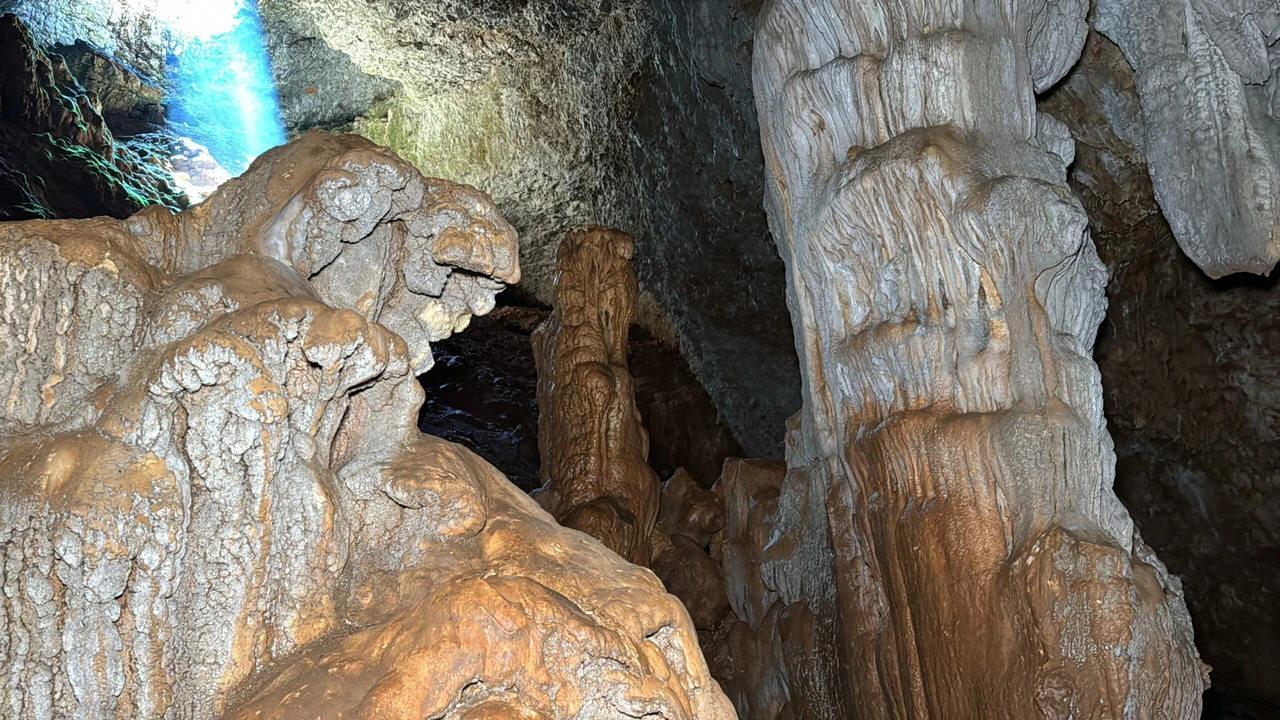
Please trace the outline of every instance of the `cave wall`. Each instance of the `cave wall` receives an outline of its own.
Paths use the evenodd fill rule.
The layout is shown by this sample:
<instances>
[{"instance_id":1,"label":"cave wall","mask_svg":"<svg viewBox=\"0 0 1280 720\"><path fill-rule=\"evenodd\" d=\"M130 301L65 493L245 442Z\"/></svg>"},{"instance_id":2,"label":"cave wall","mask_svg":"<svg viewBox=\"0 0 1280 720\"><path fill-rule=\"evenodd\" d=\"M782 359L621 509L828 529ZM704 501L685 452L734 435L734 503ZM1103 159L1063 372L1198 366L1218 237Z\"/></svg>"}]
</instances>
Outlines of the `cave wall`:
<instances>
[{"instance_id":1,"label":"cave wall","mask_svg":"<svg viewBox=\"0 0 1280 720\"><path fill-rule=\"evenodd\" d=\"M629 231L636 239L636 264L642 293L636 319L647 330L679 345L742 445L752 455L780 457L783 421L799 404L796 362L783 295L782 270L762 212L762 167L749 78L752 21L758 3L722 0L681 3L664 0L579 0L571 3L449 2L263 0L261 6L268 33L312 40L280 42L274 57L278 66L302 68L319 61L293 54L341 52L360 73L397 85L352 123L352 130L396 150L427 173L470 183L488 192L522 235L523 292L544 304L550 301L556 247L567 227L599 222ZM330 85L300 83L281 87L286 114L296 106L298 89L315 105L360 104L349 84L336 80ZM333 77L353 77L345 68Z\"/></svg>"},{"instance_id":2,"label":"cave wall","mask_svg":"<svg viewBox=\"0 0 1280 720\"><path fill-rule=\"evenodd\" d=\"M1079 66L1040 106L1070 127L1078 148L1069 180L1086 207L1099 253L1110 270L1108 315L1099 335L1096 358L1102 372L1106 412L1117 455L1116 491L1131 512L1144 538L1182 579L1201 654L1213 668L1213 686L1238 695L1280 702L1280 577L1274 572L1280 551L1280 365L1280 290L1275 279L1240 275L1211 281L1180 248L1153 191L1144 139L1148 138L1134 74L1118 47L1097 33L1091 33Z\"/></svg>"},{"instance_id":3,"label":"cave wall","mask_svg":"<svg viewBox=\"0 0 1280 720\"><path fill-rule=\"evenodd\" d=\"M153 82L163 80L165 64L165 33L163 23L157 20L157 10L165 4L157 0L0 0L0 14L12 12L22 19L39 42L48 45L73 45L78 39L99 48L138 71L145 78ZM199 0L170 0L167 4L170 8Z\"/></svg>"}]
</instances>

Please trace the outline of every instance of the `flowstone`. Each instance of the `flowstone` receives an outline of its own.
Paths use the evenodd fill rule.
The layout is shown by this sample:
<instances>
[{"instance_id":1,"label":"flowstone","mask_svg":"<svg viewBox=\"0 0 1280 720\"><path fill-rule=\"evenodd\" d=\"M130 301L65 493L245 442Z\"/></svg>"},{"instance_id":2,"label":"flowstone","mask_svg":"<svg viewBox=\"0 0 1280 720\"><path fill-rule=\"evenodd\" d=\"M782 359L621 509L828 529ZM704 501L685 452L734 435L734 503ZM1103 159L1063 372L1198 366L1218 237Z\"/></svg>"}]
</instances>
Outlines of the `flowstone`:
<instances>
[{"instance_id":1,"label":"flowstone","mask_svg":"<svg viewBox=\"0 0 1280 720\"><path fill-rule=\"evenodd\" d=\"M769 219L788 269L788 298L803 370L804 406L788 434L788 469L776 510L773 553L758 561L764 587L793 625L783 636L809 639L810 660L781 670L791 711L824 718L1197 718L1205 679L1179 585L1143 543L1113 491L1114 457L1102 414L1102 391L1090 349L1103 312L1106 275L1087 232L1087 216L1064 182L1074 146L1064 126L1036 112L1035 94L1052 86L1074 64L1085 36L1088 2L891 2L884 0L773 0L761 13L755 41L755 87L767 166Z\"/></svg>"},{"instance_id":2,"label":"flowstone","mask_svg":"<svg viewBox=\"0 0 1280 720\"><path fill-rule=\"evenodd\" d=\"M733 712L706 670L689 616L649 572L627 564L584 535L562 528L489 465L462 447L418 433L413 423L424 395L414 376L431 366L430 343L464 328L470 316L491 310L495 293L519 279L516 236L486 196L466 186L425 178L393 155L359 138L313 133L264 155L206 202L179 215L154 207L126 220L40 221L0 225L0 621L0 714L7 718L609 718L728 719Z\"/></svg>"}]
</instances>

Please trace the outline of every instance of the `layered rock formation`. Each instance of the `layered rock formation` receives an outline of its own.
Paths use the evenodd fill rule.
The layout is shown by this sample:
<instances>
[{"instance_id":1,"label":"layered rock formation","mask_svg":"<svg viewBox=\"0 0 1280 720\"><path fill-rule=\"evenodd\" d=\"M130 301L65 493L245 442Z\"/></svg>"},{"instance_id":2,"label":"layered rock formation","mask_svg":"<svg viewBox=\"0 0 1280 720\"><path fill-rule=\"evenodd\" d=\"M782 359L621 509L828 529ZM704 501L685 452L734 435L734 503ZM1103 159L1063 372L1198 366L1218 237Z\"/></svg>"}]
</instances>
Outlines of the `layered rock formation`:
<instances>
[{"instance_id":1,"label":"layered rock formation","mask_svg":"<svg viewBox=\"0 0 1280 720\"><path fill-rule=\"evenodd\" d=\"M70 46L79 41L84 41L139 72L148 82L159 83L165 78L166 32L164 17L199 4L197 0L0 0L0 13L14 13L26 23L41 43L53 46Z\"/></svg>"},{"instance_id":2,"label":"layered rock formation","mask_svg":"<svg viewBox=\"0 0 1280 720\"><path fill-rule=\"evenodd\" d=\"M1097 28L1119 45L1135 72L1142 109L1146 155L1155 194L1181 248L1210 277L1217 278L1236 272L1268 273L1280 258L1280 206L1275 188L1280 187L1280 72L1280 5L1274 0L1097 0Z\"/></svg>"},{"instance_id":3,"label":"layered rock formation","mask_svg":"<svg viewBox=\"0 0 1280 720\"><path fill-rule=\"evenodd\" d=\"M755 41L755 86L768 171L767 208L788 272L788 298L801 355L805 403L788 439L788 475L779 500L778 535L793 538L789 554L762 563L763 581L798 619L794 636L811 638L813 658L802 677L790 677L790 697L815 717L1197 718L1205 679L1179 586L1138 536L1112 489L1114 458L1102 416L1102 391L1090 349L1103 312L1106 275L1089 238L1085 213L1064 182L1073 144L1063 125L1036 113L1035 94L1053 85L1075 62L1085 35L1085 3L899 3L774 1L762 11Z\"/></svg>"},{"instance_id":4,"label":"layered rock formation","mask_svg":"<svg viewBox=\"0 0 1280 720\"><path fill-rule=\"evenodd\" d=\"M155 203L178 209L185 201L170 184L164 168L125 144L117 143L101 114L102 108L97 96L79 85L61 56L45 54L16 15L0 16L0 219L77 218L107 215L122 218Z\"/></svg>"},{"instance_id":5,"label":"layered rock formation","mask_svg":"<svg viewBox=\"0 0 1280 720\"><path fill-rule=\"evenodd\" d=\"M423 394L413 375L431 366L430 343L465 327L470 314L488 312L498 291L519 277L515 234L485 196L470 188L423 177L401 160L359 138L312 134L268 153L204 204L178 215L154 207L129 219L19 223L0 226L0 396L6 404L0 429L0 572L0 671L6 717L475 718L654 717L728 719L733 713L706 671L688 615L647 572L627 565L585 536L563 529L483 461L456 445L422 435L413 426Z\"/></svg>"},{"instance_id":6,"label":"layered rock formation","mask_svg":"<svg viewBox=\"0 0 1280 720\"><path fill-rule=\"evenodd\" d=\"M617 230L595 226L569 232L558 251L553 314L533 333L532 342L538 371L539 441L543 486L537 498L562 524L588 533L631 562L646 566L651 559L652 535L659 508L660 480L647 463L648 438L635 403L633 382L627 367L627 340L639 290L632 265L632 238Z\"/></svg>"},{"instance_id":7,"label":"layered rock formation","mask_svg":"<svg viewBox=\"0 0 1280 720\"><path fill-rule=\"evenodd\" d=\"M1102 373L1106 412L1117 453L1116 492L1131 510L1145 538L1184 583L1187 603L1195 622L1197 647L1213 669L1213 687L1239 696L1280 701L1280 587L1275 567L1275 548L1280 546L1280 445L1276 444L1280 404L1280 289L1274 279L1239 277L1212 281L1179 249L1152 190L1136 79L1120 50L1106 38L1092 32L1080 64L1040 106L1069 126L1079 147L1070 180L1086 207L1100 256L1111 270L1108 316L1098 340L1096 357Z\"/></svg>"}]
</instances>

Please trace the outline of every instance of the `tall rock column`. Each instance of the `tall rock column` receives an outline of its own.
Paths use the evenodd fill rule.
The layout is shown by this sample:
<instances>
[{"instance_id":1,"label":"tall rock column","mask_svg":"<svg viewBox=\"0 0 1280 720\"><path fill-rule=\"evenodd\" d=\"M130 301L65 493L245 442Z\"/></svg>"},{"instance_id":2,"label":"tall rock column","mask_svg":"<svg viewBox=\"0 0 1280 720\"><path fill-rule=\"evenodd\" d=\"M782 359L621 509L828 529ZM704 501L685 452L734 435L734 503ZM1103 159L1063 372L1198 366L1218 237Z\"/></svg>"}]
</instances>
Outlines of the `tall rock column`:
<instances>
[{"instance_id":1,"label":"tall rock column","mask_svg":"<svg viewBox=\"0 0 1280 720\"><path fill-rule=\"evenodd\" d=\"M538 374L539 438L544 488L537 494L540 501L562 524L596 537L621 556L639 565L649 565L652 551L651 536L659 510L661 483L647 462L649 440L636 405L633 382L627 366L628 335L638 294L637 280L632 265L633 239L620 231L594 226L571 231L558 248L554 312L535 332L532 339Z\"/></svg>"},{"instance_id":2,"label":"tall rock column","mask_svg":"<svg viewBox=\"0 0 1280 720\"><path fill-rule=\"evenodd\" d=\"M1038 0L774 0L764 9L757 25L754 78L768 173L767 209L788 273L788 296L803 372L804 406L788 437L788 474L779 503L779 536L796 538L791 554L762 563L763 580L787 604L812 610L814 658L791 679L792 702L823 718L1197 718L1205 680L1179 586L1140 539L1112 489L1114 457L1103 419L1099 374L1089 354L1103 312L1106 275L1087 232L1087 217L1064 181L1073 146L1062 125L1036 113L1035 94L1057 82L1079 55L1088 3Z\"/></svg>"}]
</instances>

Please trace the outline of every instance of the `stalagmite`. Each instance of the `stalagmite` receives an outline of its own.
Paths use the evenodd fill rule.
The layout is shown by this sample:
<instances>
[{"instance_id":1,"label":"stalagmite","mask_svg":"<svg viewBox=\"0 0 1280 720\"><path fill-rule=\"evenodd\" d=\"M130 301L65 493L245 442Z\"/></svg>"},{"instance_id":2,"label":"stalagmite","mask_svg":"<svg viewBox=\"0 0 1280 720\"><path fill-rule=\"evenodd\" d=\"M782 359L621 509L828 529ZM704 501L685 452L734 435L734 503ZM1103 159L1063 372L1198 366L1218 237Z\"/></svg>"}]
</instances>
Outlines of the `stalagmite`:
<instances>
[{"instance_id":1,"label":"stalagmite","mask_svg":"<svg viewBox=\"0 0 1280 720\"><path fill-rule=\"evenodd\" d=\"M535 332L532 340L538 368L539 439L543 484L538 500L563 524L596 537L618 554L636 564L648 565L652 552L652 535L659 510L661 483L647 463L648 437L636 406L632 379L627 367L628 335L639 289L631 263L633 249L632 238L621 232L599 226L570 231L558 250L554 312Z\"/></svg>"},{"instance_id":2,"label":"stalagmite","mask_svg":"<svg viewBox=\"0 0 1280 720\"><path fill-rule=\"evenodd\" d=\"M177 215L156 207L127 219L0 224L0 604L0 716L7 718L561 718L661 717L670 720L730 720L732 711L707 672L689 616L647 571L628 565L584 535L563 529L484 461L459 446L418 433L413 423L424 396L414 376L431 365L430 345L492 308L494 295L519 277L515 233L481 192L422 176L400 159L358 137L311 134L266 154L206 203Z\"/></svg>"},{"instance_id":3,"label":"stalagmite","mask_svg":"<svg viewBox=\"0 0 1280 720\"><path fill-rule=\"evenodd\" d=\"M813 657L803 677L791 677L790 697L818 718L1197 718L1205 679L1178 584L1142 542L1112 490L1114 458L1102 416L1100 378L1089 353L1103 312L1106 275L1087 232L1087 217L1064 181L1073 145L1062 125L1036 112L1035 95L1063 76L1079 54L1088 2L1018 1L773 0L756 25L754 80L768 173L767 203L773 232L788 268L788 293L804 380L804 406L788 437L788 474L778 503L777 536L795 539L788 551L763 560L759 573L779 605L797 618L809 612Z\"/></svg>"}]
</instances>

